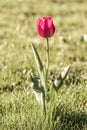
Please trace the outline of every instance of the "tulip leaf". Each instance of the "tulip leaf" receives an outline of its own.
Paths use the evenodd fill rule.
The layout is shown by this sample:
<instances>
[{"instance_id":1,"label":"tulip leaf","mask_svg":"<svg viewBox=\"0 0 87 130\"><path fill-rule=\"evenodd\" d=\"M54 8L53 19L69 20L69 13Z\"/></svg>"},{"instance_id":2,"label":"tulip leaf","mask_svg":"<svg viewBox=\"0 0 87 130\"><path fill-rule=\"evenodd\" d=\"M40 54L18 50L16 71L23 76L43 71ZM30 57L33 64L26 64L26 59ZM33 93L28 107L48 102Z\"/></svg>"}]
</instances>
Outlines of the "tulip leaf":
<instances>
[{"instance_id":1,"label":"tulip leaf","mask_svg":"<svg viewBox=\"0 0 87 130\"><path fill-rule=\"evenodd\" d=\"M33 92L36 98L37 102L43 106L43 93L42 92L38 92L34 90L33 91Z\"/></svg>"},{"instance_id":2,"label":"tulip leaf","mask_svg":"<svg viewBox=\"0 0 87 130\"><path fill-rule=\"evenodd\" d=\"M30 74L30 76L31 84L30 84L34 91L41 92L43 92L43 87L40 87L39 82L37 78L32 75L34 74Z\"/></svg>"},{"instance_id":3,"label":"tulip leaf","mask_svg":"<svg viewBox=\"0 0 87 130\"><path fill-rule=\"evenodd\" d=\"M31 44L32 48L34 55L34 56L37 66L40 77L42 81L43 83L44 81L44 74L43 65L39 55L37 51L37 50L33 44L32 42Z\"/></svg>"},{"instance_id":4,"label":"tulip leaf","mask_svg":"<svg viewBox=\"0 0 87 130\"><path fill-rule=\"evenodd\" d=\"M68 66L64 68L60 75L60 77L64 80L66 77L70 69L70 66Z\"/></svg>"},{"instance_id":5,"label":"tulip leaf","mask_svg":"<svg viewBox=\"0 0 87 130\"><path fill-rule=\"evenodd\" d=\"M41 104L44 110L44 113L46 111L45 102L45 94L43 86L41 86L37 78L32 75L34 74L30 74L30 76L31 84L30 84L33 89L33 92L35 96L38 103Z\"/></svg>"},{"instance_id":6,"label":"tulip leaf","mask_svg":"<svg viewBox=\"0 0 87 130\"><path fill-rule=\"evenodd\" d=\"M70 69L70 66L65 67L64 69L60 74L54 81L53 87L54 85L55 90L58 90L61 86L62 88L63 82L65 79Z\"/></svg>"}]
</instances>

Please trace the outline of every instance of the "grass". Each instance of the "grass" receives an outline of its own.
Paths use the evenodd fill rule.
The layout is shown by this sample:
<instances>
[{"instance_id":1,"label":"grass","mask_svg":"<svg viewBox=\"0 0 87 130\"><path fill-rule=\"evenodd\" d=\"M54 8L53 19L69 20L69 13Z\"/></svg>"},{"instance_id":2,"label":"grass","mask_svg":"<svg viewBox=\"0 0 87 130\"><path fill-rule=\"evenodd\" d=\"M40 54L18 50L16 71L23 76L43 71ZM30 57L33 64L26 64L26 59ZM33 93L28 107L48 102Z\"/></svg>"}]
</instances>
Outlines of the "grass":
<instances>
[{"instance_id":1,"label":"grass","mask_svg":"<svg viewBox=\"0 0 87 130\"><path fill-rule=\"evenodd\" d=\"M8 0L1 0L0 3L0 130L87 130L87 42L83 41L82 37L87 31L87 19L86 21L87 13L87 8L86 4L87 4L86 0L50 0L46 1L46 0L42 1L38 0L14 0L16 1ZM36 101L36 100L29 85L29 75L32 70L37 76L37 70L30 44L32 42L35 44L44 62L45 60L45 40L37 35L36 26L36 20L38 17L47 16L48 14L53 17L56 28L56 32L54 36L50 40L50 74L49 81L51 81L55 75L61 71L66 65L71 65L71 69L65 81L63 86L60 90L58 94L58 98L55 106L54 116L52 122L48 123L48 116L45 120L42 113L42 109Z\"/></svg>"}]
</instances>

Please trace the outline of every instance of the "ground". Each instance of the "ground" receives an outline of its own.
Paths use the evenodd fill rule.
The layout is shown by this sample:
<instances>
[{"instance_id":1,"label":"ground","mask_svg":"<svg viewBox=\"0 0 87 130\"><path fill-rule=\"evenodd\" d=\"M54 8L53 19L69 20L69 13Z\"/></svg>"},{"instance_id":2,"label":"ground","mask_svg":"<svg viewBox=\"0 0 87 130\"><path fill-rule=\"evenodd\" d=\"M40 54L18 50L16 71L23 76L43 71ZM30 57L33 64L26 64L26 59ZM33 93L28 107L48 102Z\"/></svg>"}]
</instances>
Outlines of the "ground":
<instances>
[{"instance_id":1,"label":"ground","mask_svg":"<svg viewBox=\"0 0 87 130\"><path fill-rule=\"evenodd\" d=\"M83 35L87 33L87 1L85 0L35 0L1 0L0 3L0 130L87 130L87 41L84 40ZM56 119L49 123L44 117L42 113L42 108L37 102L32 92L32 90L29 84L29 75L32 70L36 75L38 75L36 66L31 48L30 42L33 42L38 50L38 51L43 59L44 64L46 60L45 50L46 52L46 39L42 38L37 34L36 23L36 18L50 15L53 19L56 29L55 35L50 39L50 65L49 82L57 74L67 65L71 65L70 71L63 85L58 94L58 99L56 103L56 108L55 116L56 114Z\"/></svg>"}]
</instances>

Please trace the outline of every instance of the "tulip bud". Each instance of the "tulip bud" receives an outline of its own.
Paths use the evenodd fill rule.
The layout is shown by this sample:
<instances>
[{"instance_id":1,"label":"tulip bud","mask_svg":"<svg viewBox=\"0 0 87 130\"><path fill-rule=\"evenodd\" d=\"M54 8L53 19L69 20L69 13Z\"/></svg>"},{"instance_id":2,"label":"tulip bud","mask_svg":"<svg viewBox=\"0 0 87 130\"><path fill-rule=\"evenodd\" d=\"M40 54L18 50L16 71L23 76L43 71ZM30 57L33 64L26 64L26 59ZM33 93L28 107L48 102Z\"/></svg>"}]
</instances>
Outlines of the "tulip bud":
<instances>
[{"instance_id":1,"label":"tulip bud","mask_svg":"<svg viewBox=\"0 0 87 130\"><path fill-rule=\"evenodd\" d=\"M37 21L37 30L39 35L46 38L53 36L55 31L55 27L53 23L53 21L51 17L45 17L41 18L38 18Z\"/></svg>"}]
</instances>

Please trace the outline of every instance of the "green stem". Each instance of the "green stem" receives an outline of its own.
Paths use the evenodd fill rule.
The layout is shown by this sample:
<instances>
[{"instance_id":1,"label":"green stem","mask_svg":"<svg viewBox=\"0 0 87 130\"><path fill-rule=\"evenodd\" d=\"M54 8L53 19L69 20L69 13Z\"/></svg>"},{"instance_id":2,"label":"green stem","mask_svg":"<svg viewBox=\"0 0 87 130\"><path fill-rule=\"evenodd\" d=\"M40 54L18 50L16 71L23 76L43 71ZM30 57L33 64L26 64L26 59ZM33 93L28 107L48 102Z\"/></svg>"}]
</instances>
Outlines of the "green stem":
<instances>
[{"instance_id":1,"label":"green stem","mask_svg":"<svg viewBox=\"0 0 87 130\"><path fill-rule=\"evenodd\" d=\"M47 61L46 74L46 80L48 77L49 65L49 39L47 37Z\"/></svg>"},{"instance_id":2,"label":"green stem","mask_svg":"<svg viewBox=\"0 0 87 130\"><path fill-rule=\"evenodd\" d=\"M44 82L44 89L45 87L44 91L45 89L44 94L44 103L43 101L44 105L44 113L46 117L46 113L47 105L46 106L47 102L46 100L47 98L47 84L48 76L49 64L49 41L47 37L47 47L46 45L47 58L46 70Z\"/></svg>"}]
</instances>

